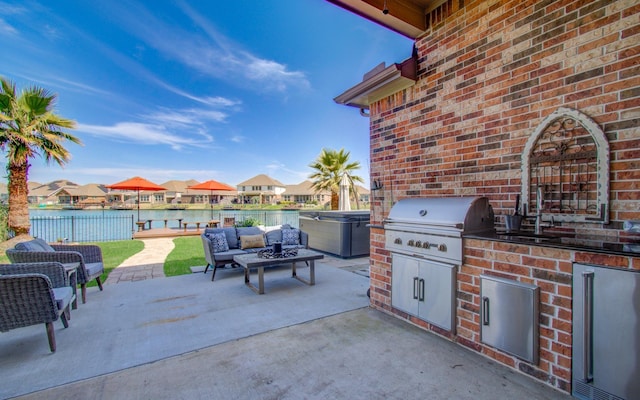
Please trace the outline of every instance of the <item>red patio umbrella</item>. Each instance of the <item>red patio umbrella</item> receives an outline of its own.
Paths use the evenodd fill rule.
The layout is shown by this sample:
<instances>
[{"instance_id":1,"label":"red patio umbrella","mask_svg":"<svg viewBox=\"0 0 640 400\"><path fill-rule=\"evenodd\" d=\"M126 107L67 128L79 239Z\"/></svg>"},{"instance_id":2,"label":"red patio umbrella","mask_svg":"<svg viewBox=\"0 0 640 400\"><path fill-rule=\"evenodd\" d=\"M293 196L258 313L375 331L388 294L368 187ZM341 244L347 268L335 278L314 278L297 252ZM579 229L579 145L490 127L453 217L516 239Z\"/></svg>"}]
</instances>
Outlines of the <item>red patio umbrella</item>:
<instances>
[{"instance_id":1,"label":"red patio umbrella","mask_svg":"<svg viewBox=\"0 0 640 400\"><path fill-rule=\"evenodd\" d=\"M210 190L210 196L209 201L211 209L211 219L213 219L213 205L211 202L212 191L233 191L237 189L223 183L218 182L214 180L209 180L198 184L188 187L188 189L199 190Z\"/></svg>"},{"instance_id":2,"label":"red patio umbrella","mask_svg":"<svg viewBox=\"0 0 640 400\"><path fill-rule=\"evenodd\" d=\"M138 221L140 221L140 191L155 191L166 190L166 188L159 186L152 182L140 177L134 177L105 187L118 190L136 190L138 199L137 200Z\"/></svg>"}]
</instances>

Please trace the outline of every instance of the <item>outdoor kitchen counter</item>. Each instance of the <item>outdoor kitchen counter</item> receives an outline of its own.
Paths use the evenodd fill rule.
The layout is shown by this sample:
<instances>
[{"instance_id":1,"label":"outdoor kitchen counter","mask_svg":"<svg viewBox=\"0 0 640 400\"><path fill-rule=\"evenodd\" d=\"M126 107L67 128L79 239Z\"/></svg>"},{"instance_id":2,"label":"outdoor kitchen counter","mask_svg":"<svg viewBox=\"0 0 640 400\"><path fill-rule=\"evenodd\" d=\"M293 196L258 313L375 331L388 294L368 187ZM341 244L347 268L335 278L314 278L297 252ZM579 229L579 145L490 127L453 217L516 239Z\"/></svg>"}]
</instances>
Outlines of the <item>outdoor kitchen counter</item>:
<instances>
[{"instance_id":1,"label":"outdoor kitchen counter","mask_svg":"<svg viewBox=\"0 0 640 400\"><path fill-rule=\"evenodd\" d=\"M463 238L481 239L493 241L497 241L525 245L529 245L582 251L586 251L614 255L618 255L634 257L640 257L640 240L627 242L619 241L614 241L610 238L606 237L591 235L561 235L550 233L545 233L540 235L536 235L531 232L513 232L509 233L498 231L463 235Z\"/></svg>"}]
</instances>

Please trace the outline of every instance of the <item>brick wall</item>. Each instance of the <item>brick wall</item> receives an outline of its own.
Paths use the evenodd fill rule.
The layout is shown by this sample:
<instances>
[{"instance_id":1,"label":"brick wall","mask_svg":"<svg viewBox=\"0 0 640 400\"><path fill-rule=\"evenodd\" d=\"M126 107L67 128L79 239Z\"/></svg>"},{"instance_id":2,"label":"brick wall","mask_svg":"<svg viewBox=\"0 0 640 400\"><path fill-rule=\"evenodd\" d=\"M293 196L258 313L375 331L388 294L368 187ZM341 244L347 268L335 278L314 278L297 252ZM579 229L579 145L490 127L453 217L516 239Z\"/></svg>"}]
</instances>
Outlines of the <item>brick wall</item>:
<instances>
[{"instance_id":1,"label":"brick wall","mask_svg":"<svg viewBox=\"0 0 640 400\"><path fill-rule=\"evenodd\" d=\"M511 211L521 184L521 155L528 138L544 118L561 106L575 109L589 116L603 129L610 143L610 224L585 224L594 233L621 236L622 220L640 218L640 7L635 0L602 1L552 0L479 1L456 0L448 2L448 13L415 43L419 59L419 79L414 86L370 105L371 180L382 181L383 189L371 192L372 224L381 224L394 202L401 198L476 195L488 196L497 215ZM571 261L593 260L594 255L532 247L468 240L465 260L458 277L458 342L564 390L570 390L571 320L570 273ZM533 366L481 345L478 336L478 276L486 269L540 285L542 292L541 363ZM406 317L392 308L390 302L391 269L389 252L384 249L384 230L371 228L371 301L375 307ZM599 256L598 264L619 264L638 269L639 261Z\"/></svg>"}]
</instances>

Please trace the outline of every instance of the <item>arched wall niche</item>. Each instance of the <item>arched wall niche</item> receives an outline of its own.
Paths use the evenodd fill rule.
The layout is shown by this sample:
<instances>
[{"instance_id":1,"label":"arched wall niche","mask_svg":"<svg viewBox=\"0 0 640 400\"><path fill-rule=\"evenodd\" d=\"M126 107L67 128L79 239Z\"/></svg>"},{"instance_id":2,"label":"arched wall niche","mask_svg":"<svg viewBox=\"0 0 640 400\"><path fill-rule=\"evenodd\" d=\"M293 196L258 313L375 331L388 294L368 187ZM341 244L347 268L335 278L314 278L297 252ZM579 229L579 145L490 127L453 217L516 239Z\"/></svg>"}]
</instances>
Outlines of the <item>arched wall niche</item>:
<instances>
[{"instance_id":1,"label":"arched wall niche","mask_svg":"<svg viewBox=\"0 0 640 400\"><path fill-rule=\"evenodd\" d=\"M604 133L594 121L581 112L568 108L560 107L541 122L526 143L522 160L522 186L521 186L523 213L531 216L540 212L543 221L609 223L609 166L610 162L609 143Z\"/></svg>"}]
</instances>

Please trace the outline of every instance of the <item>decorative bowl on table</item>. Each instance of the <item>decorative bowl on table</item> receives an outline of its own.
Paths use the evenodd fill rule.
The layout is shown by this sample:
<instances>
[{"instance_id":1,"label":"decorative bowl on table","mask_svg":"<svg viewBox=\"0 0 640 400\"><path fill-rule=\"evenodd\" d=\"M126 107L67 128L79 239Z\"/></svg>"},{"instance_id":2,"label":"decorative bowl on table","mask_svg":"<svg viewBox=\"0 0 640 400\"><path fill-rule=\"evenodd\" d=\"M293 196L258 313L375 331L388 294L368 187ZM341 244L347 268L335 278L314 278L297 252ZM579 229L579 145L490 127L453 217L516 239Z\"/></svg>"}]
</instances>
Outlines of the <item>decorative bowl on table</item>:
<instances>
[{"instance_id":1,"label":"decorative bowl on table","mask_svg":"<svg viewBox=\"0 0 640 400\"><path fill-rule=\"evenodd\" d=\"M298 253L298 249L284 249L279 253L274 252L274 250L270 249L260 250L257 254L259 258L267 258L269 259L284 258L296 256Z\"/></svg>"}]
</instances>

